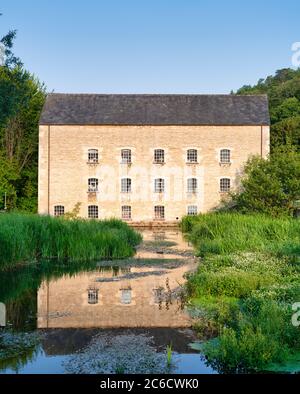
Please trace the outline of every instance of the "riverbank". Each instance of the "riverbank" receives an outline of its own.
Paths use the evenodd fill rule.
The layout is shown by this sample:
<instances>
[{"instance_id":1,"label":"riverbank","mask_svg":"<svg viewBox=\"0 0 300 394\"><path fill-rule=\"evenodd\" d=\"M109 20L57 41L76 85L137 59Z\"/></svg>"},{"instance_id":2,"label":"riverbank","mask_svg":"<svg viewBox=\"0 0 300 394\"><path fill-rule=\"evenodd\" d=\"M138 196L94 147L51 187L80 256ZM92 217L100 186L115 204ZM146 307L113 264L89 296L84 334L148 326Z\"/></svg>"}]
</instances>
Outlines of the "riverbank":
<instances>
[{"instance_id":1,"label":"riverbank","mask_svg":"<svg viewBox=\"0 0 300 394\"><path fill-rule=\"evenodd\" d=\"M187 233L195 248L197 255L203 257L196 273L189 275L186 287L189 300L194 316L198 317L197 329L202 338L210 339L202 345L202 350L209 364L221 372L234 372L283 371L295 372L300 370L300 335L299 328L292 325L293 304L300 301L300 221L289 219L274 219L267 217L220 213L185 218L182 223L183 231Z\"/></svg>"},{"instance_id":2,"label":"riverbank","mask_svg":"<svg viewBox=\"0 0 300 394\"><path fill-rule=\"evenodd\" d=\"M28 214L21 214L13 213L0 215L0 270L11 268L17 265L28 262L35 262L41 259L53 259L61 261L75 262L91 261L105 259L116 259L127 258L133 256L135 251L135 247L140 243L142 239L141 235L131 228L125 223L115 219L99 221L78 219L74 220L67 220L63 218L55 218L48 216L43 216Z\"/></svg>"}]
</instances>

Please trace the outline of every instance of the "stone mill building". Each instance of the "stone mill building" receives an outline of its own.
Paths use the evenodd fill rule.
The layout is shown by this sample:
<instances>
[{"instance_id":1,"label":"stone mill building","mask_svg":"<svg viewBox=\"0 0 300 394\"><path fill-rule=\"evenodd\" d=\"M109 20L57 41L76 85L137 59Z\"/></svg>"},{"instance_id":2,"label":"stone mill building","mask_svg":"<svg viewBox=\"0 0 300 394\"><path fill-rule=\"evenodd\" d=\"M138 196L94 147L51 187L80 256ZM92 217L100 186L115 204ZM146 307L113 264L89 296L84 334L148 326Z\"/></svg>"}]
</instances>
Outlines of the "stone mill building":
<instances>
[{"instance_id":1,"label":"stone mill building","mask_svg":"<svg viewBox=\"0 0 300 394\"><path fill-rule=\"evenodd\" d=\"M244 164L251 155L267 156L269 152L269 114L267 97L263 95L194 95L68 94L49 94L41 115L39 130L39 213L58 216L73 210L76 205L80 207L80 217L98 219L115 217L137 224L169 224L177 222L186 214L191 215L209 211L217 207L224 196L237 187Z\"/></svg>"}]
</instances>

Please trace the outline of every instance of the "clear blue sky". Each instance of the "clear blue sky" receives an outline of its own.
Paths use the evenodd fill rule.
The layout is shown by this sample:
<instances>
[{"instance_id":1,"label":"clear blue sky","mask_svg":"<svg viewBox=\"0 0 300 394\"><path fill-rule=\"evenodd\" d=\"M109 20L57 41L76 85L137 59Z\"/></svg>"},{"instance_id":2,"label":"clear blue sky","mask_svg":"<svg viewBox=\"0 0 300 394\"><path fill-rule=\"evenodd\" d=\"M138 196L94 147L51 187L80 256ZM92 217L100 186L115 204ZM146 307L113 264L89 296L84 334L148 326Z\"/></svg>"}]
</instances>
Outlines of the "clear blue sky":
<instances>
[{"instance_id":1,"label":"clear blue sky","mask_svg":"<svg viewBox=\"0 0 300 394\"><path fill-rule=\"evenodd\" d=\"M26 67L44 81L49 91L64 92L145 93L227 93L249 83L253 84L260 78L274 73L278 68L291 67L291 44L300 40L300 0L107 0L1 0L0 11L4 14L0 19L0 37L10 29L18 29L15 52L23 61Z\"/></svg>"}]
</instances>

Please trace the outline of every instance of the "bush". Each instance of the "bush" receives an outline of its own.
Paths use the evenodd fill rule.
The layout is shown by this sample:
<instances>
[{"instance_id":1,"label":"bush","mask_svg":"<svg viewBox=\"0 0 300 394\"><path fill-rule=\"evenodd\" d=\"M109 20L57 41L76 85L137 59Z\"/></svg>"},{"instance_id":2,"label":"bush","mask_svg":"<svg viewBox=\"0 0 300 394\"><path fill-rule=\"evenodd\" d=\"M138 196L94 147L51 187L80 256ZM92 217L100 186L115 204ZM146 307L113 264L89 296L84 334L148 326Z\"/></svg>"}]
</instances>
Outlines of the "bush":
<instances>
[{"instance_id":1,"label":"bush","mask_svg":"<svg viewBox=\"0 0 300 394\"><path fill-rule=\"evenodd\" d=\"M284 215L290 215L295 208L295 201L300 199L300 153L290 148L282 147L276 149L268 159L264 159L260 157L254 157L249 159L244 169L244 174L241 180L241 188L240 193L235 194L233 197L237 209L243 212L255 212L268 214L273 216Z\"/></svg>"},{"instance_id":2,"label":"bush","mask_svg":"<svg viewBox=\"0 0 300 394\"><path fill-rule=\"evenodd\" d=\"M207 343L204 347L204 352L209 363L220 372L250 372L262 371L270 362L275 360L279 362L284 359L284 354L283 350L275 340L264 335L259 328L255 330L251 327L245 327L239 332L236 331L230 328L225 328L221 335L216 341Z\"/></svg>"}]
</instances>

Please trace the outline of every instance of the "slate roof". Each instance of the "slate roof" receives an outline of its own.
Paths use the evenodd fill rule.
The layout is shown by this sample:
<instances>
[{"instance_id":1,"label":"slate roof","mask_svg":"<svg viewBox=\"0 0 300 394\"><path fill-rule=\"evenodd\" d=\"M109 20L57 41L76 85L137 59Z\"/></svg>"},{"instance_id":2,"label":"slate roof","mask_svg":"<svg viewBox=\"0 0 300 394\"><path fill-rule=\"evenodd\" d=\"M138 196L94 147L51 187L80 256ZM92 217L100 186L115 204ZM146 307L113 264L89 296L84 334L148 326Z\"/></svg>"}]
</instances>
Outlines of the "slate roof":
<instances>
[{"instance_id":1,"label":"slate roof","mask_svg":"<svg viewBox=\"0 0 300 394\"><path fill-rule=\"evenodd\" d=\"M48 94L40 119L40 125L270 125L267 95L188 95L132 94Z\"/></svg>"}]
</instances>

